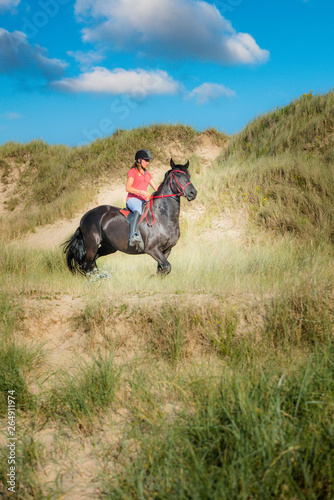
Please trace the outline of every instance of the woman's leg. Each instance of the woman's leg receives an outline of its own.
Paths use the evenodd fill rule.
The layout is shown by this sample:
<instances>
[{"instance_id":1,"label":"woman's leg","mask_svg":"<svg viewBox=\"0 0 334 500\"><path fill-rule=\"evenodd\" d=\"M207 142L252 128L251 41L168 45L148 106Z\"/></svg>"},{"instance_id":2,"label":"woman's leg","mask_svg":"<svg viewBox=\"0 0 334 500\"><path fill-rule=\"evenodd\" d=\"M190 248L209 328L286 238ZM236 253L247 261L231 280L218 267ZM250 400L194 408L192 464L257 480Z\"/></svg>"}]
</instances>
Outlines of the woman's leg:
<instances>
[{"instance_id":1,"label":"woman's leg","mask_svg":"<svg viewBox=\"0 0 334 500\"><path fill-rule=\"evenodd\" d=\"M129 246L134 246L138 242L142 242L142 240L139 229L139 222L142 211L142 206L143 202L136 198L130 198L127 202L127 207L133 212L131 216L130 223L130 229Z\"/></svg>"},{"instance_id":2,"label":"woman's leg","mask_svg":"<svg viewBox=\"0 0 334 500\"><path fill-rule=\"evenodd\" d=\"M136 198L133 197L128 199L126 204L129 209L133 212L137 211L140 215L142 212L142 207L143 201L137 198Z\"/></svg>"}]
</instances>

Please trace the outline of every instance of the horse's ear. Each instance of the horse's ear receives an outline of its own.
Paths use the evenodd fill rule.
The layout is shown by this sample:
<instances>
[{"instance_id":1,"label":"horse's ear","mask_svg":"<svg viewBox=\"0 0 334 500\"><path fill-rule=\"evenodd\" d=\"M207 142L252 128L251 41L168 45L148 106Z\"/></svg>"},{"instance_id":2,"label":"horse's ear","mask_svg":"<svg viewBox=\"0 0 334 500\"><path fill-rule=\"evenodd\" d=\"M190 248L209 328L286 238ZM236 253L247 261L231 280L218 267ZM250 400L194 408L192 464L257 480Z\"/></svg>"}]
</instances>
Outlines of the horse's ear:
<instances>
[{"instance_id":1,"label":"horse's ear","mask_svg":"<svg viewBox=\"0 0 334 500\"><path fill-rule=\"evenodd\" d=\"M171 157L170 164L171 168L174 169L175 167L175 165L172 158Z\"/></svg>"},{"instance_id":2,"label":"horse's ear","mask_svg":"<svg viewBox=\"0 0 334 500\"><path fill-rule=\"evenodd\" d=\"M189 166L189 159L186 164L184 166L187 170Z\"/></svg>"}]
</instances>

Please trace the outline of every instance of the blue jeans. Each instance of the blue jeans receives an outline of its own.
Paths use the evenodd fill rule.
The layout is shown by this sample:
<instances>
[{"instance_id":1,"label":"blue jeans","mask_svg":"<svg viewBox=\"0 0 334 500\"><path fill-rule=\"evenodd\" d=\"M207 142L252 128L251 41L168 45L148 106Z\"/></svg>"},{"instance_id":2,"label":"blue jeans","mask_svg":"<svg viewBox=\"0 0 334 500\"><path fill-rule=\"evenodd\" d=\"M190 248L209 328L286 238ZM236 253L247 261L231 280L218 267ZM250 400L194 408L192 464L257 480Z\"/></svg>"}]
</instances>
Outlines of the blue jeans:
<instances>
[{"instance_id":1,"label":"blue jeans","mask_svg":"<svg viewBox=\"0 0 334 500\"><path fill-rule=\"evenodd\" d=\"M141 215L142 211L142 206L144 202L144 201L134 197L128 199L126 204L129 209L133 212L138 211Z\"/></svg>"}]
</instances>

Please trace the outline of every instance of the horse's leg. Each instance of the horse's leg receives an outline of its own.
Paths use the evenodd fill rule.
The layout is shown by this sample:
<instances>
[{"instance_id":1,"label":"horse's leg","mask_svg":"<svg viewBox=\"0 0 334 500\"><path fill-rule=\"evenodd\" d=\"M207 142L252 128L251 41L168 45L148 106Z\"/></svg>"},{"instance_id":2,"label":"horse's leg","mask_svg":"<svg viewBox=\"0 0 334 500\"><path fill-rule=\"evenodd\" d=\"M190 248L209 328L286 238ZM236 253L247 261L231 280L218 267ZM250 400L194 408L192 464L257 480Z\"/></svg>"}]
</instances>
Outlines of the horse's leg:
<instances>
[{"instance_id":1,"label":"horse's leg","mask_svg":"<svg viewBox=\"0 0 334 500\"><path fill-rule=\"evenodd\" d=\"M94 237L89 235L85 235L84 239L86 250L86 256L85 261L82 267L85 273L94 271L99 272L98 267L95 261L100 257L111 254L116 252L117 250L110 245L104 242L99 246L98 246Z\"/></svg>"},{"instance_id":2,"label":"horse's leg","mask_svg":"<svg viewBox=\"0 0 334 500\"><path fill-rule=\"evenodd\" d=\"M94 249L89 249L91 250L87 250L86 258L85 262L83 266L85 270L85 272L98 271L98 268L96 262L96 253Z\"/></svg>"},{"instance_id":3,"label":"horse's leg","mask_svg":"<svg viewBox=\"0 0 334 500\"><path fill-rule=\"evenodd\" d=\"M157 271L160 274L167 274L171 272L171 268L172 268L171 264L170 264L162 251L156 248L151 251L147 253L158 262L158 266ZM168 254L169 255L170 251Z\"/></svg>"},{"instance_id":4,"label":"horse's leg","mask_svg":"<svg viewBox=\"0 0 334 500\"><path fill-rule=\"evenodd\" d=\"M162 274L167 274L164 269L159 262L157 268L157 273ZM171 252L171 249L169 249L165 251L164 250L163 254L166 260L167 260ZM170 265L169 262L168 264Z\"/></svg>"},{"instance_id":5,"label":"horse's leg","mask_svg":"<svg viewBox=\"0 0 334 500\"><path fill-rule=\"evenodd\" d=\"M85 261L82 267L85 273L90 272L94 270L98 270L96 263L97 253L98 249L98 245L95 238L92 236L88 235L84 235L84 242L86 250L86 254Z\"/></svg>"},{"instance_id":6,"label":"horse's leg","mask_svg":"<svg viewBox=\"0 0 334 500\"><path fill-rule=\"evenodd\" d=\"M97 252L94 258L94 264L93 268L97 269L98 270L96 263L96 260L100 257L111 254L117 252L117 249L113 248L111 245L107 244L104 242L102 242L102 243L99 247Z\"/></svg>"}]
</instances>

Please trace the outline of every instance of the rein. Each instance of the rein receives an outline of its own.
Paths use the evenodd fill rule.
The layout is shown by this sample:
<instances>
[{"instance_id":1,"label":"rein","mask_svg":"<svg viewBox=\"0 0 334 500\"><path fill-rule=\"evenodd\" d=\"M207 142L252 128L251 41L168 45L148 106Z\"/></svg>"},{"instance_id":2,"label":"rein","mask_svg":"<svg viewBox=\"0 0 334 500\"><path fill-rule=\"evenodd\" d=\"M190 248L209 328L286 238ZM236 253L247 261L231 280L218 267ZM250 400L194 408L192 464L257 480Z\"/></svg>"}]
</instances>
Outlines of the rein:
<instances>
[{"instance_id":1,"label":"rein","mask_svg":"<svg viewBox=\"0 0 334 500\"><path fill-rule=\"evenodd\" d=\"M180 196L184 195L184 191L187 186L192 183L190 181L182 187L181 183L177 179L175 175L176 172L185 174L185 172L181 170L173 170L170 176L170 184L173 194L165 195L164 194L155 196L151 196L151 197L145 208L145 210L139 222L139 223L146 218L147 226L151 227L155 224L155 219L153 211L153 199L159 198L163 198ZM173 180L176 181L178 193L174 193L173 188ZM148 219L148 213L150 209L152 216L152 224L149 224Z\"/></svg>"}]
</instances>

